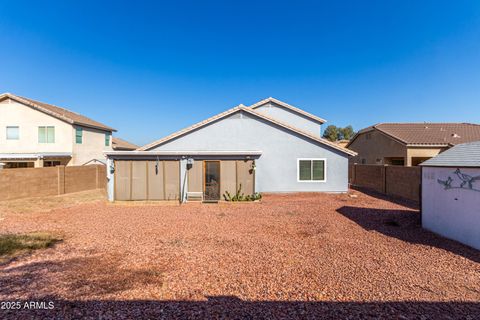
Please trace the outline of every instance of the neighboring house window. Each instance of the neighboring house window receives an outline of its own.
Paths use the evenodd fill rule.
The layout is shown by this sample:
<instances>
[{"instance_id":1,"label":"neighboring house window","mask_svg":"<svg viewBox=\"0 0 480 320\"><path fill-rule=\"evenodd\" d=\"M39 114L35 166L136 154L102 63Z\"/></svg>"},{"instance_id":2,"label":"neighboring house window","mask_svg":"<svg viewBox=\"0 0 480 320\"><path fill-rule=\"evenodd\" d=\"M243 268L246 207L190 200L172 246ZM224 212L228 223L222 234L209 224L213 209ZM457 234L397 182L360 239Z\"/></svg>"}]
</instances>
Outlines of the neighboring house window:
<instances>
[{"instance_id":1,"label":"neighboring house window","mask_svg":"<svg viewBox=\"0 0 480 320\"><path fill-rule=\"evenodd\" d=\"M298 159L297 170L297 176L299 182L309 182L307 181L316 182L322 182L326 181L326 159Z\"/></svg>"},{"instance_id":2,"label":"neighboring house window","mask_svg":"<svg viewBox=\"0 0 480 320\"><path fill-rule=\"evenodd\" d=\"M371 133L367 133L366 136L366 140L370 140L371 138Z\"/></svg>"},{"instance_id":3,"label":"neighboring house window","mask_svg":"<svg viewBox=\"0 0 480 320\"><path fill-rule=\"evenodd\" d=\"M110 140L111 134L109 133L105 133L105 146L110 146Z\"/></svg>"},{"instance_id":4,"label":"neighboring house window","mask_svg":"<svg viewBox=\"0 0 480 320\"><path fill-rule=\"evenodd\" d=\"M21 168L33 168L34 166L34 162L7 162L4 168L6 169Z\"/></svg>"},{"instance_id":5,"label":"neighboring house window","mask_svg":"<svg viewBox=\"0 0 480 320\"><path fill-rule=\"evenodd\" d=\"M81 128L76 128L75 131L76 143L78 144L82 144L83 138L83 129Z\"/></svg>"},{"instance_id":6,"label":"neighboring house window","mask_svg":"<svg viewBox=\"0 0 480 320\"><path fill-rule=\"evenodd\" d=\"M55 141L55 127L53 126L42 126L38 127L38 142L41 143L54 143Z\"/></svg>"},{"instance_id":7,"label":"neighboring house window","mask_svg":"<svg viewBox=\"0 0 480 320\"><path fill-rule=\"evenodd\" d=\"M52 167L61 165L61 161L44 161L44 167Z\"/></svg>"},{"instance_id":8,"label":"neighboring house window","mask_svg":"<svg viewBox=\"0 0 480 320\"><path fill-rule=\"evenodd\" d=\"M6 139L9 140L18 140L19 138L19 127L17 126L7 126L6 129Z\"/></svg>"}]
</instances>

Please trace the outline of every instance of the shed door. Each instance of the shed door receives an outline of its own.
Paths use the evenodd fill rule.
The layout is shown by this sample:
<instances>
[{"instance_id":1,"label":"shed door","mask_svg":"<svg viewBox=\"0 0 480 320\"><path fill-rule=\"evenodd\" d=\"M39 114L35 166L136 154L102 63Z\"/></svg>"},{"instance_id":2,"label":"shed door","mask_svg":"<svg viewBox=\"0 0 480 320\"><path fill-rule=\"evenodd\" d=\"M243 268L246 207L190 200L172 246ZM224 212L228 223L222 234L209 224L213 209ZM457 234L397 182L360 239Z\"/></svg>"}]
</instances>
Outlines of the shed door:
<instances>
[{"instance_id":1,"label":"shed door","mask_svg":"<svg viewBox=\"0 0 480 320\"><path fill-rule=\"evenodd\" d=\"M220 200L220 161L204 161L204 200Z\"/></svg>"}]
</instances>

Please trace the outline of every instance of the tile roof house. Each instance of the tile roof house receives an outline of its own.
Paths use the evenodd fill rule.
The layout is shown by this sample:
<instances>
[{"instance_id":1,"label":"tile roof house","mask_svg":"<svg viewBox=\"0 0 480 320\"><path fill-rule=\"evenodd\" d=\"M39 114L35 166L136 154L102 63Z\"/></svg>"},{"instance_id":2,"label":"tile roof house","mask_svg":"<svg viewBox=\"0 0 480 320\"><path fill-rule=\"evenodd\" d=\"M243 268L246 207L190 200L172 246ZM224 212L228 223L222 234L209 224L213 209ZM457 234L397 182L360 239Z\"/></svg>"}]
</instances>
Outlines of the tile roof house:
<instances>
[{"instance_id":1,"label":"tile roof house","mask_svg":"<svg viewBox=\"0 0 480 320\"><path fill-rule=\"evenodd\" d=\"M135 150L140 147L139 146L117 137L113 137L112 140L112 147L114 151L130 151Z\"/></svg>"},{"instance_id":2,"label":"tile roof house","mask_svg":"<svg viewBox=\"0 0 480 320\"><path fill-rule=\"evenodd\" d=\"M79 165L97 162L104 162L104 151L112 151L111 138L112 133L115 129L82 115L60 107L9 93L0 94L0 162L4 168L35 167L62 165Z\"/></svg>"},{"instance_id":3,"label":"tile roof house","mask_svg":"<svg viewBox=\"0 0 480 320\"><path fill-rule=\"evenodd\" d=\"M357 156L352 158L350 162L366 164L385 164L394 165L415 166L424 161L431 158L455 145L473 141L480 140L480 125L468 123L380 123L361 130L352 138L346 147L357 152Z\"/></svg>"},{"instance_id":4,"label":"tile roof house","mask_svg":"<svg viewBox=\"0 0 480 320\"><path fill-rule=\"evenodd\" d=\"M162 200L173 199L182 201L197 198L207 201L219 201L227 191L234 195L239 188L246 194L257 192L288 192L313 191L344 192L348 190L348 157L356 155L354 151L344 148L321 137L321 126L325 120L298 108L273 98L269 98L249 106L239 105L130 152L107 152L109 164L109 200Z\"/></svg>"}]
</instances>

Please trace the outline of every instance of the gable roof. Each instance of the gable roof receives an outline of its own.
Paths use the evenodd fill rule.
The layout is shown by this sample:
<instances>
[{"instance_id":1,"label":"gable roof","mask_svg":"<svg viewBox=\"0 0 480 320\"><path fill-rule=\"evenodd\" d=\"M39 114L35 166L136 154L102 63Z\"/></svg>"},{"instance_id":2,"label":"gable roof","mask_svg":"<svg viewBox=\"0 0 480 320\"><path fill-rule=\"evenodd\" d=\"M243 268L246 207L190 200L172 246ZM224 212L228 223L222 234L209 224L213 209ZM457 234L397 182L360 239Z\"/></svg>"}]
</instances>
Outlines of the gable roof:
<instances>
[{"instance_id":1,"label":"gable roof","mask_svg":"<svg viewBox=\"0 0 480 320\"><path fill-rule=\"evenodd\" d=\"M139 146L117 137L112 137L112 148L115 150L135 150L140 147Z\"/></svg>"},{"instance_id":2,"label":"gable roof","mask_svg":"<svg viewBox=\"0 0 480 320\"><path fill-rule=\"evenodd\" d=\"M153 142L142 147L136 150L142 151L146 151L154 147L158 146L176 138L187 134L208 124L226 117L237 112L242 111L267 121L268 122L276 125L307 138L325 145L349 155L354 156L356 152L342 147L325 139L317 137L293 127L289 125L264 115L255 111L250 107L247 107L242 104L223 112L191 126L176 132L159 140Z\"/></svg>"},{"instance_id":3,"label":"gable roof","mask_svg":"<svg viewBox=\"0 0 480 320\"><path fill-rule=\"evenodd\" d=\"M467 143L457 145L439 154L435 157L428 160L420 164L422 166L435 166L458 167L480 167L480 141L473 142Z\"/></svg>"},{"instance_id":4,"label":"gable roof","mask_svg":"<svg viewBox=\"0 0 480 320\"><path fill-rule=\"evenodd\" d=\"M351 140L347 146L350 146L359 135L370 131L377 130L398 141L408 146L450 146L471 141L480 140L480 125L468 123L380 123L360 130Z\"/></svg>"},{"instance_id":5,"label":"gable roof","mask_svg":"<svg viewBox=\"0 0 480 320\"><path fill-rule=\"evenodd\" d=\"M268 98L260 101L256 103L251 105L250 108L254 109L264 105L268 103L274 103L292 111L299 114L318 122L322 124L328 121L298 108L279 100L272 97Z\"/></svg>"},{"instance_id":6,"label":"gable roof","mask_svg":"<svg viewBox=\"0 0 480 320\"><path fill-rule=\"evenodd\" d=\"M5 93L0 95L0 100L8 98L28 106L59 119L68 123L73 124L89 127L106 131L116 131L116 130L99 122L98 122L80 114L71 111L64 108L34 100L32 99L19 96L9 93Z\"/></svg>"}]
</instances>

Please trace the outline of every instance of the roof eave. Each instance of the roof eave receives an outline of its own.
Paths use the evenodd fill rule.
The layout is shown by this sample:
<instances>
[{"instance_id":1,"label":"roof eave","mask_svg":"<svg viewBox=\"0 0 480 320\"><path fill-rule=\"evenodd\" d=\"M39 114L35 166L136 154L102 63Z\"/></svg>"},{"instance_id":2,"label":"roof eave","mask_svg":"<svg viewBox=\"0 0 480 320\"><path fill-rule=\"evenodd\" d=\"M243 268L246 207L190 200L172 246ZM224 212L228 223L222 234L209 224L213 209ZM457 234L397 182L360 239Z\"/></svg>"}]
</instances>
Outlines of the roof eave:
<instances>
[{"instance_id":1,"label":"roof eave","mask_svg":"<svg viewBox=\"0 0 480 320\"><path fill-rule=\"evenodd\" d=\"M405 145L408 147L418 147L433 148L444 147L448 147L451 145L448 143L437 144L433 143L428 144L416 143L409 143Z\"/></svg>"},{"instance_id":2,"label":"roof eave","mask_svg":"<svg viewBox=\"0 0 480 320\"><path fill-rule=\"evenodd\" d=\"M356 156L357 154L355 151L339 146L325 139L319 138L291 127L277 120L271 118L259 113L248 107L244 107L240 109L251 114L264 119L270 122L280 126L286 129L301 135L314 141L319 142L325 145L344 153L351 156Z\"/></svg>"},{"instance_id":3,"label":"roof eave","mask_svg":"<svg viewBox=\"0 0 480 320\"><path fill-rule=\"evenodd\" d=\"M113 128L106 126L98 126L87 124L82 123L63 116L60 114L53 112L38 105L13 94L9 93L5 93L0 96L0 100L6 97L31 107L53 117L68 123L72 125L78 125L86 127L98 129L103 131L107 131L116 132L117 130Z\"/></svg>"},{"instance_id":4,"label":"roof eave","mask_svg":"<svg viewBox=\"0 0 480 320\"><path fill-rule=\"evenodd\" d=\"M349 156L355 156L358 154L356 152L337 145L326 140L321 138L312 136L309 134L293 128L283 123L259 113L255 111L250 107L240 105L217 115L193 125L147 145L137 149L139 151L147 151L152 148L157 147L174 139L185 135L194 130L199 129L215 121L221 120L227 116L239 111L243 111L253 115L260 118L264 119L269 122L285 128L290 131L294 132L312 140L323 144L343 153L347 154Z\"/></svg>"},{"instance_id":5,"label":"roof eave","mask_svg":"<svg viewBox=\"0 0 480 320\"><path fill-rule=\"evenodd\" d=\"M249 106L249 108L254 109L259 107L267 103L272 102L279 105L284 107L290 110L307 117L320 123L320 124L324 124L328 121L324 119L312 114L294 106L279 100L272 97L269 97Z\"/></svg>"},{"instance_id":6,"label":"roof eave","mask_svg":"<svg viewBox=\"0 0 480 320\"><path fill-rule=\"evenodd\" d=\"M107 156L154 156L158 155L159 156L163 155L168 156L196 156L213 156L217 155L222 156L231 156L229 155L238 156L242 155L249 156L260 156L263 152L259 150L237 150L205 151L191 150L169 151L144 151L134 150L132 151L107 151L103 153Z\"/></svg>"},{"instance_id":7,"label":"roof eave","mask_svg":"<svg viewBox=\"0 0 480 320\"><path fill-rule=\"evenodd\" d=\"M101 127L92 125L79 122L75 121L74 120L72 124L85 127L96 129L103 131L112 132L117 132L117 130L113 128L107 127Z\"/></svg>"}]
</instances>

